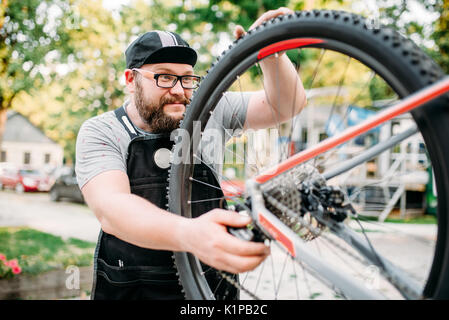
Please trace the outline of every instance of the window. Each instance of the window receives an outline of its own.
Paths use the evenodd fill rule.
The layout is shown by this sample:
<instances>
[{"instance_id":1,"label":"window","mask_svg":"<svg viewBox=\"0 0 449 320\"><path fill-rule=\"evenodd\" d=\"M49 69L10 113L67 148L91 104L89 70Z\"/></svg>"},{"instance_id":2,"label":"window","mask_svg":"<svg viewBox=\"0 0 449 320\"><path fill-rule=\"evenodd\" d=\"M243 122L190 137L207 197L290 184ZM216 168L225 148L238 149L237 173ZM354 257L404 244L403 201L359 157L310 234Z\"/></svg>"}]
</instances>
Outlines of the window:
<instances>
[{"instance_id":1,"label":"window","mask_svg":"<svg viewBox=\"0 0 449 320\"><path fill-rule=\"evenodd\" d=\"M24 162L22 163L26 164L30 164L31 156L30 152L25 152L24 155Z\"/></svg>"},{"instance_id":2,"label":"window","mask_svg":"<svg viewBox=\"0 0 449 320\"><path fill-rule=\"evenodd\" d=\"M302 128L301 133L301 142L306 143L308 142L308 129L306 128Z\"/></svg>"},{"instance_id":3,"label":"window","mask_svg":"<svg viewBox=\"0 0 449 320\"><path fill-rule=\"evenodd\" d=\"M366 162L367 171L367 177L376 177L377 167L376 159L372 159L372 160Z\"/></svg>"},{"instance_id":4,"label":"window","mask_svg":"<svg viewBox=\"0 0 449 320\"><path fill-rule=\"evenodd\" d=\"M47 152L44 156L44 162L45 164L49 164L50 163L51 155L48 153Z\"/></svg>"},{"instance_id":5,"label":"window","mask_svg":"<svg viewBox=\"0 0 449 320\"><path fill-rule=\"evenodd\" d=\"M412 144L413 143L409 142L406 147L406 152L408 153L412 153Z\"/></svg>"},{"instance_id":6,"label":"window","mask_svg":"<svg viewBox=\"0 0 449 320\"><path fill-rule=\"evenodd\" d=\"M0 162L6 162L7 160L7 156L6 151L3 151L2 149L0 156Z\"/></svg>"},{"instance_id":7,"label":"window","mask_svg":"<svg viewBox=\"0 0 449 320\"><path fill-rule=\"evenodd\" d=\"M325 133L320 133L319 136L319 140L320 142L328 138L328 135Z\"/></svg>"}]
</instances>

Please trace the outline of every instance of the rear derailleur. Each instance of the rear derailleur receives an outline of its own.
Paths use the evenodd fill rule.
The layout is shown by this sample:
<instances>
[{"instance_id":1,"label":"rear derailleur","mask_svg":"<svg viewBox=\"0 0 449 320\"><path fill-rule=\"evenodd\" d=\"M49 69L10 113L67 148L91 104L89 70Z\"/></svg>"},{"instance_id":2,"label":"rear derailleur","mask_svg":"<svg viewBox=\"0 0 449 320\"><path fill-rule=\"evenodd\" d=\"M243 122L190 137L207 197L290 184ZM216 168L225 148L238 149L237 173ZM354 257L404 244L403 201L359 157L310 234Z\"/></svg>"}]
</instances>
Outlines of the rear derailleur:
<instances>
[{"instance_id":1,"label":"rear derailleur","mask_svg":"<svg viewBox=\"0 0 449 320\"><path fill-rule=\"evenodd\" d=\"M303 217L309 213L322 226L327 226L344 221L347 217L356 215L356 211L350 203L344 204L345 197L340 188L307 181L299 184L298 189L301 199L301 203L298 216ZM240 228L228 227L228 232L241 239L249 241L263 242L270 237L253 224L248 227ZM244 204L237 204L229 208L238 212L247 210L251 210L251 199L247 198Z\"/></svg>"},{"instance_id":2,"label":"rear derailleur","mask_svg":"<svg viewBox=\"0 0 449 320\"><path fill-rule=\"evenodd\" d=\"M298 189L301 195L301 216L303 216L307 213L309 213L317 219L321 223L326 224L327 221L332 220L336 222L343 222L348 216L352 216L357 213L350 203L344 204L345 197L343 192L337 187L325 185L323 186L309 182L304 182L299 185Z\"/></svg>"}]
</instances>

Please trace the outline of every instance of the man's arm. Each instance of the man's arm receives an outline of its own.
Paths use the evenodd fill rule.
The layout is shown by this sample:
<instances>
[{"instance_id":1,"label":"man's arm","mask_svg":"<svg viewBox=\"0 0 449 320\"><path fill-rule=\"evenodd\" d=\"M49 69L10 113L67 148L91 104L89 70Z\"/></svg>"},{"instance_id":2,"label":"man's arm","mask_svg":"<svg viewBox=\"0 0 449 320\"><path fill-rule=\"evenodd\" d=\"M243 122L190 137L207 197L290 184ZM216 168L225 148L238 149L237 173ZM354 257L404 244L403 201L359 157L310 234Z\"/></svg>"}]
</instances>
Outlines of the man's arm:
<instances>
[{"instance_id":1,"label":"man's arm","mask_svg":"<svg viewBox=\"0 0 449 320\"><path fill-rule=\"evenodd\" d=\"M168 237L168 233L160 232L162 230L174 229L174 231L181 226L183 218L168 213L141 197L131 194L128 177L123 171L117 170L111 170L99 174L86 183L81 190L88 206L92 209L99 221L103 230L104 231L132 244L148 248L169 250L167 249L181 250L181 244L177 242L175 237ZM148 223L150 227L155 226L159 228L152 228L151 232L152 236L148 236L149 231ZM152 216L156 217L153 220L148 218ZM164 213L166 217L162 216Z\"/></svg>"},{"instance_id":2,"label":"man's arm","mask_svg":"<svg viewBox=\"0 0 449 320\"><path fill-rule=\"evenodd\" d=\"M294 66L285 53L280 53L276 56L272 56L260 61L260 64L264 78L264 90L256 92L250 98L247 111L247 116L244 125L244 129L258 129L270 127L285 122L301 112L307 102L304 88L301 80ZM293 11L287 8L278 8L280 9L268 11L259 17L249 30L253 29L264 22L280 15L293 13ZM236 38L241 37L245 32L241 26L237 26L234 34Z\"/></svg>"},{"instance_id":3,"label":"man's arm","mask_svg":"<svg viewBox=\"0 0 449 320\"><path fill-rule=\"evenodd\" d=\"M236 213L220 209L213 210L195 219L189 219L168 212L159 208L145 199L130 193L129 181L127 175L121 170L111 170L99 174L87 182L81 189L87 203L99 220L104 231L137 246L159 250L182 251L191 252L205 263L219 269L234 273L239 273L251 270L258 266L268 254L269 250L264 244L244 241L229 234L226 229L227 225L235 227L242 227L250 222L250 218L241 216Z\"/></svg>"},{"instance_id":4,"label":"man's arm","mask_svg":"<svg viewBox=\"0 0 449 320\"><path fill-rule=\"evenodd\" d=\"M248 105L247 115L243 129L257 129L266 128L280 124L292 118L301 112L307 102L305 93L302 82L297 73L294 66L284 53L282 56L276 57L275 56L267 58L260 63L264 78L264 90L257 92L251 96Z\"/></svg>"}]
</instances>

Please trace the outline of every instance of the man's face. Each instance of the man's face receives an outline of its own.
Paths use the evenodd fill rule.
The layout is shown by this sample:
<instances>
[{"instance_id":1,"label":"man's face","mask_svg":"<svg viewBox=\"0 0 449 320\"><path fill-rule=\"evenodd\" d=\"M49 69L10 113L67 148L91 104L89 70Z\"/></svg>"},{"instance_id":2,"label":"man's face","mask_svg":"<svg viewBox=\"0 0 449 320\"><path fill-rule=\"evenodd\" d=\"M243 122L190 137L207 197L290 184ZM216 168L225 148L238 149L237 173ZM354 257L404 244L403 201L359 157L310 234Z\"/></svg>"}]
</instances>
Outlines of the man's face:
<instances>
[{"instance_id":1,"label":"man's face","mask_svg":"<svg viewBox=\"0 0 449 320\"><path fill-rule=\"evenodd\" d=\"M193 67L187 64L164 63L152 64L143 65L140 69L144 71L136 74L135 81L134 103L141 118L150 128L152 133L170 132L179 127L179 123L183 116L186 106L190 101L192 95L193 89L184 89L179 80L173 88L164 88L158 87L154 78L154 73L158 74L162 73L166 74L181 75L193 75Z\"/></svg>"}]
</instances>

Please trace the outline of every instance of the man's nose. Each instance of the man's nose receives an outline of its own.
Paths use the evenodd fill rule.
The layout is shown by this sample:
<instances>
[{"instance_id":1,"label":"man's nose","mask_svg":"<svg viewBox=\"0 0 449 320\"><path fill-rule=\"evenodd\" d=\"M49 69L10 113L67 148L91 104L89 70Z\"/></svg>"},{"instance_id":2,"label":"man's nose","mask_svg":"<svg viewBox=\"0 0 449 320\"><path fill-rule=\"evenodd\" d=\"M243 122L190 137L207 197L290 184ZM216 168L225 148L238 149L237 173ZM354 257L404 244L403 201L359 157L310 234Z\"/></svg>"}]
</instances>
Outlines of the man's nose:
<instances>
[{"instance_id":1,"label":"man's nose","mask_svg":"<svg viewBox=\"0 0 449 320\"><path fill-rule=\"evenodd\" d=\"M174 95L179 95L184 94L184 88L182 86L180 81L178 80L175 85L175 86L170 89L170 93Z\"/></svg>"}]
</instances>

